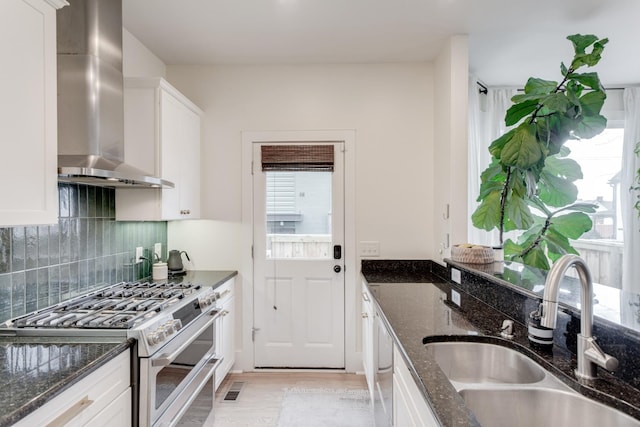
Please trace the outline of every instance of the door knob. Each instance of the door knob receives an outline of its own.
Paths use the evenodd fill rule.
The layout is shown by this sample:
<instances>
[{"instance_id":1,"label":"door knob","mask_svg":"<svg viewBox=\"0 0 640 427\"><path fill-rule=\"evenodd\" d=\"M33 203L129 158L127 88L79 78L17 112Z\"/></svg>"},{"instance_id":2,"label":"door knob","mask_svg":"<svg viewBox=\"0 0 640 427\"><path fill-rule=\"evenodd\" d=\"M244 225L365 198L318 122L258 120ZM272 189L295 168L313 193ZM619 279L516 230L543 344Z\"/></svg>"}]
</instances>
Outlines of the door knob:
<instances>
[{"instance_id":1,"label":"door knob","mask_svg":"<svg viewBox=\"0 0 640 427\"><path fill-rule=\"evenodd\" d=\"M333 269L335 273L339 273L341 270L341 266L339 265L335 265L333 268Z\"/></svg>"}]
</instances>

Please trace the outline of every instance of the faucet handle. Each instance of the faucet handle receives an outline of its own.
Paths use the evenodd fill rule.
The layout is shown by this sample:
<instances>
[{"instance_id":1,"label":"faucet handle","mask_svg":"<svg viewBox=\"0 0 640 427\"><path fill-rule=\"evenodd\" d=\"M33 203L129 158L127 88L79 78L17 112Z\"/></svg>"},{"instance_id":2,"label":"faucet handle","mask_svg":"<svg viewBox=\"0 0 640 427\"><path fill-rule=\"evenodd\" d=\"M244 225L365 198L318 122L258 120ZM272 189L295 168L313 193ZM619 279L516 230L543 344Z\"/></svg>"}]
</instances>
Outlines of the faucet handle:
<instances>
[{"instance_id":1,"label":"faucet handle","mask_svg":"<svg viewBox=\"0 0 640 427\"><path fill-rule=\"evenodd\" d=\"M500 335L504 338L508 339L512 339L514 337L513 330L513 326L514 324L512 320L506 319L505 319L502 324Z\"/></svg>"},{"instance_id":2,"label":"faucet handle","mask_svg":"<svg viewBox=\"0 0 640 427\"><path fill-rule=\"evenodd\" d=\"M587 343L584 350L584 354L588 359L609 371L615 371L618 367L619 363L617 359L614 357L605 353L598 345L594 337L586 339Z\"/></svg>"}]
</instances>

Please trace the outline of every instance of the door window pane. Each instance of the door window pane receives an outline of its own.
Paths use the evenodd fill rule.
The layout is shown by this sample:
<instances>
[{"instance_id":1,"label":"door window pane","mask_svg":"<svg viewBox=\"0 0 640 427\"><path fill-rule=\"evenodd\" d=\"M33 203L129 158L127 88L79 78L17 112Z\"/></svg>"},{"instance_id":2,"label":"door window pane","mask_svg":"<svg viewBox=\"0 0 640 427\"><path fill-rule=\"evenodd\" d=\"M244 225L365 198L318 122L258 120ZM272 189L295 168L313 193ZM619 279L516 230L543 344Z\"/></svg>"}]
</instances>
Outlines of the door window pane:
<instances>
[{"instance_id":1,"label":"door window pane","mask_svg":"<svg viewBox=\"0 0 640 427\"><path fill-rule=\"evenodd\" d=\"M266 171L266 259L275 258L327 259L331 257L332 238L331 231L331 199L332 172L322 172L303 171L296 172L288 171Z\"/></svg>"}]
</instances>

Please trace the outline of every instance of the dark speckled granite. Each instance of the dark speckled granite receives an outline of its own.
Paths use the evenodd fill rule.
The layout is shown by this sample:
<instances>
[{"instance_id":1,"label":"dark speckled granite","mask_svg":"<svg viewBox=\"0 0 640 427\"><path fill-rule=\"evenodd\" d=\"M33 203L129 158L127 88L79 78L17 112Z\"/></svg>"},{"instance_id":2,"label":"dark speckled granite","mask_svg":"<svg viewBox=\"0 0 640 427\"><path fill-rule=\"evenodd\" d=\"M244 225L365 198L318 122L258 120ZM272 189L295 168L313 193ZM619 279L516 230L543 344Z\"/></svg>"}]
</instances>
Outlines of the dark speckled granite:
<instances>
[{"instance_id":1,"label":"dark speckled granite","mask_svg":"<svg viewBox=\"0 0 640 427\"><path fill-rule=\"evenodd\" d=\"M110 338L111 342L92 338L88 343L86 338L60 337L0 337L0 377L2 381L0 389L0 427L10 426L30 413L39 408L84 377L133 345L133 340L119 340L113 343L114 337Z\"/></svg>"},{"instance_id":2,"label":"dark speckled granite","mask_svg":"<svg viewBox=\"0 0 640 427\"><path fill-rule=\"evenodd\" d=\"M215 289L216 288L237 275L237 271L212 270L212 271L201 270L195 271L187 271L185 276L180 276L170 277L168 281L175 282L183 282L181 281L190 282L196 284L200 284L204 286L209 286Z\"/></svg>"},{"instance_id":3,"label":"dark speckled granite","mask_svg":"<svg viewBox=\"0 0 640 427\"><path fill-rule=\"evenodd\" d=\"M555 345L548 351L534 348L529 344L523 317L535 303L529 301L523 293L492 283L488 287L470 283L479 277L466 270L468 277L463 276L463 287L448 281L449 273L447 269L432 261L390 260L363 260L361 271L394 337L413 372L417 385L421 388L439 420L443 426L478 426L475 418L433 359L424 349L424 341L457 340L484 341L511 347L533 359L576 391L640 419L640 395L637 389L623 379L600 370L598 380L579 383L572 374L576 364L575 355L567 345ZM509 318L514 320L515 337L512 341L501 338L498 331L502 321ZM565 341L573 332L565 326L575 323L570 314L563 312L561 322L566 328L559 330ZM461 294L461 307L451 303L451 289ZM640 353L626 354L625 364L628 368ZM605 347L603 338L600 342Z\"/></svg>"}]
</instances>

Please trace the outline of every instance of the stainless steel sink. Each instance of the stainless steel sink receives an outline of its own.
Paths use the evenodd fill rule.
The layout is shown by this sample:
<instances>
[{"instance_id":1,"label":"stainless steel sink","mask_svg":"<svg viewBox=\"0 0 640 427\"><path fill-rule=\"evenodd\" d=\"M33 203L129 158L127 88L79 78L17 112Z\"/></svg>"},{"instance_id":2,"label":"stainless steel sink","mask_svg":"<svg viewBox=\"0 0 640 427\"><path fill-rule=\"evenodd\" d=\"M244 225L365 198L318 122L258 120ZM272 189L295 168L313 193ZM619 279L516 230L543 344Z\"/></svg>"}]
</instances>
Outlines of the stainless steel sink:
<instances>
[{"instance_id":1,"label":"stainless steel sink","mask_svg":"<svg viewBox=\"0 0 640 427\"><path fill-rule=\"evenodd\" d=\"M535 362L516 351L509 348L493 344L470 342L436 342L425 344L427 351L432 354L440 367L450 380L466 383L491 383L526 384L540 382L545 378L545 371Z\"/></svg>"},{"instance_id":2,"label":"stainless steel sink","mask_svg":"<svg viewBox=\"0 0 640 427\"><path fill-rule=\"evenodd\" d=\"M577 425L582 427L627 426L640 427L640 421L621 412L582 395L572 389L533 360L515 350L500 345L477 342L430 342L425 345L426 352L430 353L483 427L519 427L562 426Z\"/></svg>"},{"instance_id":3,"label":"stainless steel sink","mask_svg":"<svg viewBox=\"0 0 640 427\"><path fill-rule=\"evenodd\" d=\"M640 426L640 421L616 410L575 393L541 388L530 388L526 389L469 389L461 390L460 394L483 427L513 427L568 426L595 427L614 426L618 427L635 426Z\"/></svg>"}]
</instances>

